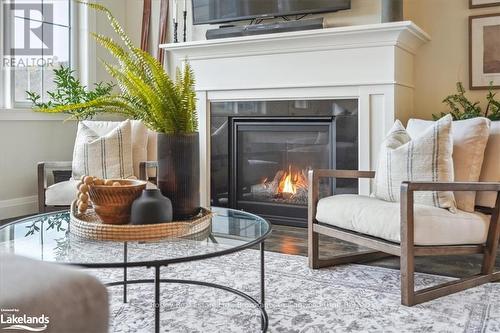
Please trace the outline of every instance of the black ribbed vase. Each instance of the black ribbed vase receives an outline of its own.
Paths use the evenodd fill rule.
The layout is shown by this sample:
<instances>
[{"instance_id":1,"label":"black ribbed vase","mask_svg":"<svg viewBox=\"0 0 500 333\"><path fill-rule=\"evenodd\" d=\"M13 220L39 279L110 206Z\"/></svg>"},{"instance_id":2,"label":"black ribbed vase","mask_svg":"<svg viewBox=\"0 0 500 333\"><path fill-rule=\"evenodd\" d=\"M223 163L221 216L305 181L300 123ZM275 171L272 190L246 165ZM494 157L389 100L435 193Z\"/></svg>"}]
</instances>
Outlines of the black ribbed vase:
<instances>
[{"instance_id":1,"label":"black ribbed vase","mask_svg":"<svg viewBox=\"0 0 500 333\"><path fill-rule=\"evenodd\" d=\"M199 212L200 202L200 183L199 174L200 170L199 151L199 133L187 134L168 134L158 133L157 155L158 157L158 187L163 195L169 198L172 202L173 214L174 220L188 219L195 215Z\"/></svg>"}]
</instances>

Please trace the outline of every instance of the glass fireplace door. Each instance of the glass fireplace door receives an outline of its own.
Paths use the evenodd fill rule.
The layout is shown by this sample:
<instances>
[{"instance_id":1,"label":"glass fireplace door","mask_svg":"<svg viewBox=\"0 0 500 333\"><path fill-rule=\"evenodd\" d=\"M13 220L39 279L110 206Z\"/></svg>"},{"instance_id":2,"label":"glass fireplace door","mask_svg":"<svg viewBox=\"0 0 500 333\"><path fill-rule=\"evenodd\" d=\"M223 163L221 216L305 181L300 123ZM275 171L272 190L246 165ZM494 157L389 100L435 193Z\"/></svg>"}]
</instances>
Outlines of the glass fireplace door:
<instances>
[{"instance_id":1,"label":"glass fireplace door","mask_svg":"<svg viewBox=\"0 0 500 333\"><path fill-rule=\"evenodd\" d=\"M334 146L335 146L334 117L319 117L314 119L261 119L255 120L233 118L232 122L231 165L230 200L233 207L267 215L283 216L304 215L308 194L308 183L307 174L310 169L331 168L335 165ZM324 192L330 192L331 182L322 183Z\"/></svg>"}]
</instances>

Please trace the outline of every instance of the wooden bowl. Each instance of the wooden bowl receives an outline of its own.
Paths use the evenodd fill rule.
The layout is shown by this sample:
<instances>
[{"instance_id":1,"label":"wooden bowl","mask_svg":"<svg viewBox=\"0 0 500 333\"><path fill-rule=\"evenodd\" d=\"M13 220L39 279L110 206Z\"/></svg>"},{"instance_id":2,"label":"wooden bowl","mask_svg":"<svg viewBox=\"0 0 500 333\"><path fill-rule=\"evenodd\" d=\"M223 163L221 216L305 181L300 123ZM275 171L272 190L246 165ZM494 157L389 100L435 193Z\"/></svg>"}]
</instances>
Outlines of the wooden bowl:
<instances>
[{"instance_id":1,"label":"wooden bowl","mask_svg":"<svg viewBox=\"0 0 500 333\"><path fill-rule=\"evenodd\" d=\"M89 185L89 197L96 213L101 219L103 223L110 224L125 224L129 223L131 211L131 206L134 200L138 198L146 187L146 182L138 180L117 179L113 179L112 182L119 182L122 186Z\"/></svg>"}]
</instances>

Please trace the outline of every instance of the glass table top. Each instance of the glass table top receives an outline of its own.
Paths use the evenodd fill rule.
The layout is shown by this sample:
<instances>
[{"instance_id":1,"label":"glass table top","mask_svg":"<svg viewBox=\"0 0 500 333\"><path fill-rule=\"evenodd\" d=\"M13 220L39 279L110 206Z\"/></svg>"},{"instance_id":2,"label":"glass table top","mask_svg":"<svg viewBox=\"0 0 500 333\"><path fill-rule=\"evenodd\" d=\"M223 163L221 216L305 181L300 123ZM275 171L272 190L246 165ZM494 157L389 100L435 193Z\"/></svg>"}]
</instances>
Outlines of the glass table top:
<instances>
[{"instance_id":1,"label":"glass table top","mask_svg":"<svg viewBox=\"0 0 500 333\"><path fill-rule=\"evenodd\" d=\"M262 242L271 233L271 225L264 219L256 215L241 211L223 208L211 207L215 215L212 219L211 229L205 234L190 238L170 238L152 241L130 241L126 242L91 240L78 237L69 232L70 212L64 211L38 215L10 223L0 228L0 253L11 253L45 261L72 264L90 267L111 267L161 265L191 261L219 256L251 247Z\"/></svg>"}]
</instances>

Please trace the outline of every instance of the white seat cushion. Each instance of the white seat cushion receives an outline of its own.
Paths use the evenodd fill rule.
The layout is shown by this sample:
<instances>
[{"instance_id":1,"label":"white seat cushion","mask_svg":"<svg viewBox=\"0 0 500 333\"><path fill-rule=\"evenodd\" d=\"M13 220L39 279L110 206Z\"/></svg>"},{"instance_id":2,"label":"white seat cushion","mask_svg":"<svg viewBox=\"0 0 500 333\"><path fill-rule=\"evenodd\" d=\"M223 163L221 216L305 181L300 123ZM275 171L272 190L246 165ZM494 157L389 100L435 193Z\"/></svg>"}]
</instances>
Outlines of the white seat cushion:
<instances>
[{"instance_id":1,"label":"white seat cushion","mask_svg":"<svg viewBox=\"0 0 500 333\"><path fill-rule=\"evenodd\" d=\"M74 199L75 201L77 194L77 187L80 181L78 180L70 180L57 183L50 186L46 189L45 196L46 194L45 204L49 206L69 206ZM147 182L147 188L157 188L153 183Z\"/></svg>"},{"instance_id":2,"label":"white seat cushion","mask_svg":"<svg viewBox=\"0 0 500 333\"><path fill-rule=\"evenodd\" d=\"M317 208L316 220L320 222L398 243L400 242L400 203L388 202L372 197L348 194L346 195L336 195L320 199ZM486 241L489 223L489 217L480 213L471 213L458 210L457 213L452 213L447 210L431 206L415 204L414 209L414 218L415 228L414 241L415 245L448 245L471 244L481 244Z\"/></svg>"},{"instance_id":3,"label":"white seat cushion","mask_svg":"<svg viewBox=\"0 0 500 333\"><path fill-rule=\"evenodd\" d=\"M46 197L45 201L46 205L53 206L66 206L70 205L72 201L76 199L77 191L77 186L80 181L78 180L68 180L51 185L47 188L45 193Z\"/></svg>"}]
</instances>

